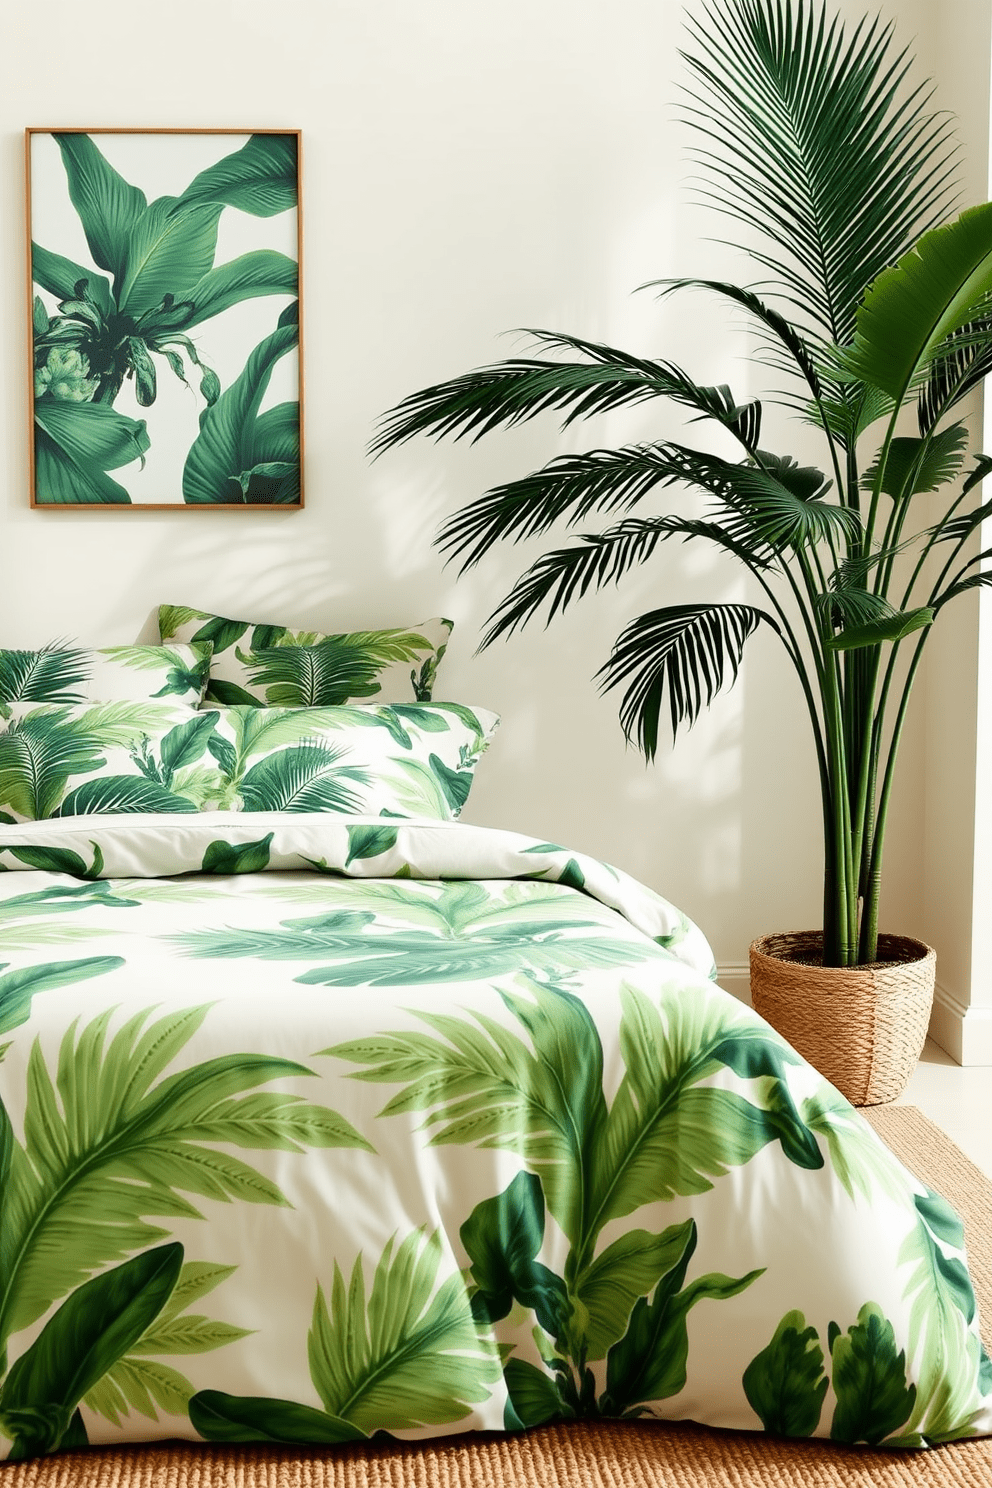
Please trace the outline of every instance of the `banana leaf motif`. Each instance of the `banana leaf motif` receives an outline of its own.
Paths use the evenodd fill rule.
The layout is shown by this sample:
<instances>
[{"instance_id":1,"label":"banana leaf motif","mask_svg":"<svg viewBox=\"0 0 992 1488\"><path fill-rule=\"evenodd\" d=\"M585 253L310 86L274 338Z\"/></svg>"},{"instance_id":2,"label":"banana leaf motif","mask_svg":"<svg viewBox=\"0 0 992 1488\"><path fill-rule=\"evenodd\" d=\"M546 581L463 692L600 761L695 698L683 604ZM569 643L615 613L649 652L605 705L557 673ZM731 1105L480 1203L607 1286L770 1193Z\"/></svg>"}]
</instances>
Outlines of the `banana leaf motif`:
<instances>
[{"instance_id":1,"label":"banana leaf motif","mask_svg":"<svg viewBox=\"0 0 992 1488\"><path fill-rule=\"evenodd\" d=\"M228 1150L235 1147L302 1153L309 1147L372 1148L342 1116L293 1094L259 1091L258 1086L311 1071L294 1061L267 1055L228 1054L168 1073L210 1011L195 1007L151 1021L149 1009L132 1016L111 1033L112 1009L64 1034L54 1080L37 1040L27 1061L27 1101L20 1140L0 1104L0 1374L6 1366L8 1340L60 1304L30 1348L19 1356L0 1389L0 1425L13 1439L15 1456L86 1441L77 1410L80 1399L112 1421L131 1407L155 1417L155 1405L173 1412L193 1394L188 1380L151 1356L200 1352L237 1340L245 1331L185 1310L233 1270L200 1262L182 1265L182 1246L170 1244L147 1250L169 1234L148 1215L203 1219L192 1198L282 1206L287 1202L278 1186ZM7 999L9 1028L25 1020L25 999L36 992L117 969L121 958L96 958L24 971ZM145 1274L166 1275L172 1279L159 1293Z\"/></svg>"},{"instance_id":2,"label":"banana leaf motif","mask_svg":"<svg viewBox=\"0 0 992 1488\"><path fill-rule=\"evenodd\" d=\"M214 1391L203 1391L190 1401L190 1419L207 1440L251 1440L330 1443L363 1439L377 1433L458 1422L474 1404L486 1399L501 1370L496 1348L477 1331L464 1282L457 1272L436 1286L442 1251L440 1235L414 1231L396 1245L390 1239L378 1260L367 1298L362 1256L356 1258L348 1283L336 1263L329 1305L319 1286L307 1345L311 1377L324 1408L323 1412L290 1401L237 1397Z\"/></svg>"},{"instance_id":3,"label":"banana leaf motif","mask_svg":"<svg viewBox=\"0 0 992 1488\"><path fill-rule=\"evenodd\" d=\"M476 1286L472 1304L479 1320L498 1320L514 1302L531 1309L550 1342L544 1369L516 1355L505 1366L508 1424L527 1424L570 1415L640 1413L648 1401L676 1393L684 1386L687 1355L686 1314L703 1298L727 1300L759 1279L760 1270L736 1279L712 1272L685 1282L697 1238L694 1220L657 1233L634 1229L600 1249L603 1228L653 1202L707 1191L717 1179L776 1141L789 1161L811 1170L824 1165L819 1145L799 1115L785 1081L785 1065L796 1058L772 1032L737 1019L699 989L681 989L658 1004L632 986L623 988L620 1045L626 1071L611 1104L604 1095L603 1051L598 1031L584 1003L567 990L519 976L527 995L505 989L498 995L525 1037L480 1011L469 1021L446 1013L417 1012L432 1033L392 1033L322 1051L362 1066L355 1078L402 1086L382 1109L381 1117L421 1111L430 1145L458 1143L512 1149L526 1167L504 1194L480 1204L461 1230ZM538 1261L546 1207L570 1244L561 1277ZM598 1390L591 1364L606 1359L606 1388ZM721 1070L738 1078L725 1086L704 1083Z\"/></svg>"},{"instance_id":4,"label":"banana leaf motif","mask_svg":"<svg viewBox=\"0 0 992 1488\"><path fill-rule=\"evenodd\" d=\"M292 135L251 135L240 149L199 173L182 194L149 201L113 167L86 133L56 132L69 194L98 272L33 243L33 281L57 301L54 314L36 296L33 313L37 492L42 503L127 504L132 497L108 472L142 458L151 444L145 421L129 419L113 406L125 382L132 382L139 407L148 408L157 400L159 367L164 365L185 385L193 368L207 410L222 398L218 375L206 362L188 332L242 302L263 295L298 296L298 266L290 256L268 249L249 251L226 263L215 265L219 219L226 206L264 219L296 206L297 145ZM287 402L253 420L255 478L278 489L278 502L299 501L299 405ZM269 500L268 488L236 499ZM232 500L216 496L186 499Z\"/></svg>"}]
</instances>

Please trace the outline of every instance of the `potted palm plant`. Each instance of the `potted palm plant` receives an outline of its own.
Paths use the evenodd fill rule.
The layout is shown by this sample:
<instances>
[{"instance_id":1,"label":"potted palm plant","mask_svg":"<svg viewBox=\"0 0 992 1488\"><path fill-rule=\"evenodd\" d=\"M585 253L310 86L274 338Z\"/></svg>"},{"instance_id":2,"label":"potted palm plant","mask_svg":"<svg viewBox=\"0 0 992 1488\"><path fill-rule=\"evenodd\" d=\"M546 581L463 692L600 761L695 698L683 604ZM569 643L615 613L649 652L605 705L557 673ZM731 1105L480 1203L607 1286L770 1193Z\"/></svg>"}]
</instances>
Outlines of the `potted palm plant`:
<instances>
[{"instance_id":1,"label":"potted palm plant","mask_svg":"<svg viewBox=\"0 0 992 1488\"><path fill-rule=\"evenodd\" d=\"M820 775L824 850L823 930L768 938L752 947L753 1003L850 1097L862 1104L896 1096L922 1048L933 989L933 953L920 942L878 934L882 855L896 762L912 687L932 628L946 605L992 579L973 540L992 508L975 493L992 460L971 455L959 405L992 367L992 203L948 218L955 146L951 122L930 112L928 89L912 82L912 61L877 17L847 28L817 0L708 0L690 31L688 115L711 201L745 228L764 288L689 279L659 281L663 295L701 287L747 313L763 343L760 361L781 379L776 391L822 442L822 469L764 446L760 401L738 402L728 387L701 386L672 361L647 359L567 334L533 331L541 356L507 360L412 394L386 415L372 447L377 454L419 433L474 437L557 409L566 423L621 406L666 398L729 432L741 449L737 461L668 438L559 456L534 473L494 488L454 513L436 541L467 570L498 543L607 515L609 521L540 556L493 612L482 646L512 633L543 610L557 616L588 591L619 580L671 538L712 543L745 565L758 603L663 604L630 620L598 675L604 690L624 686L619 718L627 735L652 759L665 711L675 736L736 676L747 639L763 625L779 638L805 698ZM679 488L710 498L704 518L671 511Z\"/></svg>"}]
</instances>

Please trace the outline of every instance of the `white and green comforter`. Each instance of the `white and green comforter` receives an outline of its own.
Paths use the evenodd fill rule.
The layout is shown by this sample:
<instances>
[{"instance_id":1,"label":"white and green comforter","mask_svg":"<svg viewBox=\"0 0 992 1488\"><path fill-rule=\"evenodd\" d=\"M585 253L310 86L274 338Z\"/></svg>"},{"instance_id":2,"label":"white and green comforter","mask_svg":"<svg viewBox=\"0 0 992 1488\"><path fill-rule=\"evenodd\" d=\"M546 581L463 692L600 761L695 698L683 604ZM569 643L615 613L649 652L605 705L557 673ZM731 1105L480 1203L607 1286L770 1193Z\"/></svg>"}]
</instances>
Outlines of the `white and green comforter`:
<instances>
[{"instance_id":1,"label":"white and green comforter","mask_svg":"<svg viewBox=\"0 0 992 1488\"><path fill-rule=\"evenodd\" d=\"M192 816L84 817L0 829L0 1455L14 1459L83 1443L175 1437L313 1443L505 1428L589 1416L689 1418L712 1425L915 1447L992 1430L992 1367L982 1351L957 1216L891 1156L860 1117L757 1017L715 986L706 941L674 908L615 870L532 839L451 823L221 813Z\"/></svg>"}]
</instances>

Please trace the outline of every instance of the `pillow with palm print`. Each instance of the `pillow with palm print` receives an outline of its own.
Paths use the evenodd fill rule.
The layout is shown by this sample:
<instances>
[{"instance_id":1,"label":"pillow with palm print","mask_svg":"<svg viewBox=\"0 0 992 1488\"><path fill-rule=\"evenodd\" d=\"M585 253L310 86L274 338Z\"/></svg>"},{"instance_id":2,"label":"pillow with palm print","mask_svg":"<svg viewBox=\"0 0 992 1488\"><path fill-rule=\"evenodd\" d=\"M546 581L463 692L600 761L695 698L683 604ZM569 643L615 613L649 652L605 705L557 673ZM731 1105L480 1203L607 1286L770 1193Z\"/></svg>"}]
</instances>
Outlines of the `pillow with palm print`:
<instances>
[{"instance_id":1,"label":"pillow with palm print","mask_svg":"<svg viewBox=\"0 0 992 1488\"><path fill-rule=\"evenodd\" d=\"M218 714L160 701L119 701L107 703L60 705L17 702L8 705L8 716L0 722L0 823L96 813L155 812L194 812L201 809L204 790L214 787L216 770L206 746L218 722Z\"/></svg>"},{"instance_id":2,"label":"pillow with palm print","mask_svg":"<svg viewBox=\"0 0 992 1488\"><path fill-rule=\"evenodd\" d=\"M490 711L449 703L391 705L354 705L335 708L287 709L242 706L199 714L217 721L205 744L217 767L215 793L207 792L204 804L207 809L258 811L327 812L405 817L420 816L449 820L458 816L468 796L476 765L498 726L499 718Z\"/></svg>"},{"instance_id":3,"label":"pillow with palm print","mask_svg":"<svg viewBox=\"0 0 992 1488\"><path fill-rule=\"evenodd\" d=\"M206 699L225 706L286 707L340 706L352 702L430 702L437 668L445 651L453 623L439 616L408 628L333 634L291 630L286 627L229 619L186 607L165 605L158 611L162 642L210 643L213 648Z\"/></svg>"},{"instance_id":4,"label":"pillow with palm print","mask_svg":"<svg viewBox=\"0 0 992 1488\"><path fill-rule=\"evenodd\" d=\"M201 702L208 682L211 647L208 643L179 644L166 647L151 645L115 646L95 649L76 645L68 641L56 641L36 650L0 649L0 716L15 702L64 704L168 699L195 709Z\"/></svg>"}]
</instances>

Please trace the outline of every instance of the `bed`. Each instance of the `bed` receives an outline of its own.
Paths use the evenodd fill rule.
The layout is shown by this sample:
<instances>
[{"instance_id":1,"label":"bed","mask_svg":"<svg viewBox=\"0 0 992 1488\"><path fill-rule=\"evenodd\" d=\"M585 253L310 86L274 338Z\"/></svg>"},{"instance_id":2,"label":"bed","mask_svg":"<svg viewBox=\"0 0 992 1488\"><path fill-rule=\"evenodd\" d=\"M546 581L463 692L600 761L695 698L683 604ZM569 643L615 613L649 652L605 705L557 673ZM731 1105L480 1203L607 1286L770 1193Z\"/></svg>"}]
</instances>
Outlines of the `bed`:
<instances>
[{"instance_id":1,"label":"bed","mask_svg":"<svg viewBox=\"0 0 992 1488\"><path fill-rule=\"evenodd\" d=\"M13 1460L82 1445L172 1438L317 1444L509 1429L590 1417L667 1419L890 1447L918 1447L992 1432L992 1365L982 1349L960 1224L951 1207L903 1168L854 1110L751 1011L717 987L706 938L676 907L620 871L561 846L456 820L487 718L451 704L388 704L347 719L351 743L389 733L404 768L355 765L319 707L281 719L279 707L202 708L203 700L54 702L7 702L0 754L0 1124L0 1456ZM164 733L147 733L151 706L168 711ZM292 803L258 810L281 783ZM47 810L24 820L25 791ZM173 687L197 668L180 656ZM15 765L32 760L30 790Z\"/></svg>"}]
</instances>

